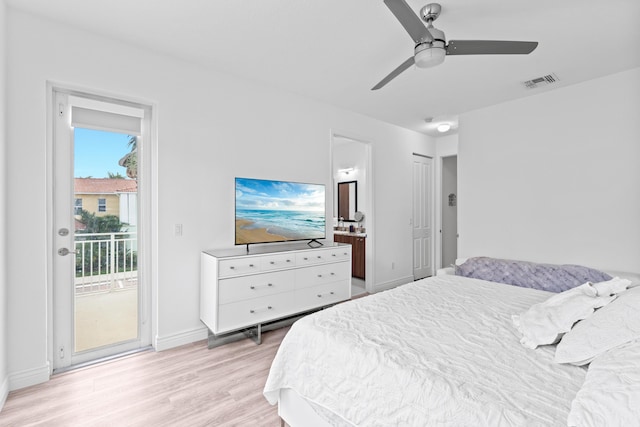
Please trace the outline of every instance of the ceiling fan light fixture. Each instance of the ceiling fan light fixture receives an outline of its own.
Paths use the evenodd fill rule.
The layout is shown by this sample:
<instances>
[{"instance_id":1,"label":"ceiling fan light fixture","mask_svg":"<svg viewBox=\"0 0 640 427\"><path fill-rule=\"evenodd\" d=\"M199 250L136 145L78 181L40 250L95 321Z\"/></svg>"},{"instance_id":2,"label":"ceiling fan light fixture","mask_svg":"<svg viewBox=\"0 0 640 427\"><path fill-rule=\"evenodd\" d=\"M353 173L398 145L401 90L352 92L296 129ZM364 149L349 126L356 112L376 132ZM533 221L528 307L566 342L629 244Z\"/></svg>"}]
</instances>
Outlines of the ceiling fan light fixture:
<instances>
[{"instance_id":1,"label":"ceiling fan light fixture","mask_svg":"<svg viewBox=\"0 0 640 427\"><path fill-rule=\"evenodd\" d=\"M448 131L451 129L451 125L448 123L443 123L437 126L438 133L439 132L443 133Z\"/></svg>"},{"instance_id":2,"label":"ceiling fan light fixture","mask_svg":"<svg viewBox=\"0 0 640 427\"><path fill-rule=\"evenodd\" d=\"M422 68L429 68L440 64L444 61L446 54L444 47L430 46L419 51L415 53L414 60L417 67Z\"/></svg>"}]
</instances>

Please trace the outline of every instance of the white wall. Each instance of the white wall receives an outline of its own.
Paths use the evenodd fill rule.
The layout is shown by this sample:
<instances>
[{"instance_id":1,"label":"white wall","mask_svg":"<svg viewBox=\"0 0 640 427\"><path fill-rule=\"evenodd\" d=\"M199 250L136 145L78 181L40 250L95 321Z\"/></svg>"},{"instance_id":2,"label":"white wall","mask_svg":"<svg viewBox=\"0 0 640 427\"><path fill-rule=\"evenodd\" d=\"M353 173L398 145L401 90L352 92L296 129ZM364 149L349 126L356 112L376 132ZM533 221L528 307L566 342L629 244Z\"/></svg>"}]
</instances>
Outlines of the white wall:
<instances>
[{"instance_id":1,"label":"white wall","mask_svg":"<svg viewBox=\"0 0 640 427\"><path fill-rule=\"evenodd\" d=\"M8 327L7 307L6 254L6 213L7 205L6 184L7 172L6 147L7 143L6 134L6 123L5 119L6 113L6 72L6 10L4 0L0 0L0 411L8 393L7 346L7 333Z\"/></svg>"},{"instance_id":2,"label":"white wall","mask_svg":"<svg viewBox=\"0 0 640 427\"><path fill-rule=\"evenodd\" d=\"M556 263L575 263L603 269L640 271L640 68L460 115L459 154L459 257L482 255Z\"/></svg>"},{"instance_id":3,"label":"white wall","mask_svg":"<svg viewBox=\"0 0 640 427\"><path fill-rule=\"evenodd\" d=\"M8 243L12 249L8 261L9 304L8 365L12 385L25 385L45 380L42 374L48 370L47 301L46 151L46 81L62 82L108 94L153 102L157 107L158 130L157 270L157 329L155 343L160 349L206 337L206 333L199 319L199 253L202 249L232 246L234 241L234 176L244 176L332 184L330 161L330 129L339 129L342 135L360 135L372 144L376 191L376 218L378 229L390 231L378 233L377 259L397 258L395 271L382 261L376 268L378 280L397 281L411 275L411 239L409 221L411 209L411 152L433 153L435 146L429 137L303 98L149 52L9 9L8 82L8 140L21 142L7 147L8 174L24 177L8 188ZM183 224L182 238L172 235L175 223ZM402 224L395 230L399 210ZM330 203L326 215L331 216Z\"/></svg>"}]
</instances>

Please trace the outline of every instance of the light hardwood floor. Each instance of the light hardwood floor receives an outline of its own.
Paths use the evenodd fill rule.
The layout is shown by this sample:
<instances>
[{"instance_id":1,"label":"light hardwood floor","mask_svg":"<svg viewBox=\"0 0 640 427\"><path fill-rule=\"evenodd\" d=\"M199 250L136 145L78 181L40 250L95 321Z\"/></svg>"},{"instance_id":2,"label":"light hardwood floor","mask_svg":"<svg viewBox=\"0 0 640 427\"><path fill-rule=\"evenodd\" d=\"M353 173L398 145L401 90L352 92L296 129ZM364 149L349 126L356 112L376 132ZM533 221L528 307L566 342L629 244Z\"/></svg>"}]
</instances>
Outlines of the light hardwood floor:
<instances>
[{"instance_id":1,"label":"light hardwood floor","mask_svg":"<svg viewBox=\"0 0 640 427\"><path fill-rule=\"evenodd\" d=\"M262 391L271 363L282 340L289 327L263 333L262 345L256 345L252 340L246 339L208 350L206 340L161 352L149 351L57 375L46 383L11 392L0 414L0 426L246 426L281 426L276 406L270 406L263 396Z\"/></svg>"}]
</instances>

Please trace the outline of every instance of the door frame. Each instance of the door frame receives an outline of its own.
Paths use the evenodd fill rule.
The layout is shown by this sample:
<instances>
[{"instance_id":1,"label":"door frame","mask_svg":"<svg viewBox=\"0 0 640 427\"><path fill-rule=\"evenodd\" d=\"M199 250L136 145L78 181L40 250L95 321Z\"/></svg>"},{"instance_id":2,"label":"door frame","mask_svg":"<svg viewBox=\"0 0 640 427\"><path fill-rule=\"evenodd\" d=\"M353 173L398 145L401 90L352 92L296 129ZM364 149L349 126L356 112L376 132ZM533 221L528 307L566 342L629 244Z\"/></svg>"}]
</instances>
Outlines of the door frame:
<instances>
[{"instance_id":1,"label":"door frame","mask_svg":"<svg viewBox=\"0 0 640 427\"><path fill-rule=\"evenodd\" d=\"M365 137L354 136L350 133L332 129L330 133L330 174L331 190L326 197L331 197L331 215L326 218L332 218L337 209L336 203L337 181L334 175L334 140L338 138L342 139L346 139L363 145L365 149L365 157L364 161L366 166L365 175L366 179L365 198L364 206L358 207L365 215L366 232L365 247L365 288L368 293L375 293L375 244L374 246L375 238L374 184L372 144ZM331 239L333 239L333 228L331 228Z\"/></svg>"},{"instance_id":2,"label":"door frame","mask_svg":"<svg viewBox=\"0 0 640 427\"><path fill-rule=\"evenodd\" d=\"M443 265L444 244L445 240L444 230L443 223L444 225L445 198L444 191L443 191L445 183L444 176L444 165L445 159L456 158L456 165L457 163L458 155L457 154L444 155L439 157L439 173L438 171L439 182L437 198L438 211L438 251L436 269L448 267L450 265ZM457 215L456 216L456 259L457 257L457 242L458 238ZM457 184L457 173L456 176L456 188ZM458 194L458 190L456 190L456 195Z\"/></svg>"},{"instance_id":3,"label":"door frame","mask_svg":"<svg viewBox=\"0 0 640 427\"><path fill-rule=\"evenodd\" d=\"M458 145L456 140L455 144L441 144L438 141L435 168L435 195L434 199L435 213L435 238L436 247L435 256L435 261L436 273L442 264L442 255L441 251L442 245L442 237L441 233L442 223L441 213L443 208L441 205L442 195L442 172L443 167L442 165L444 157L456 156L458 159L458 167L459 163ZM460 200L458 200L458 214L460 211ZM458 226L457 234L460 235L460 230ZM458 194L460 188L458 183ZM460 239L458 237L458 244Z\"/></svg>"},{"instance_id":4,"label":"door frame","mask_svg":"<svg viewBox=\"0 0 640 427\"><path fill-rule=\"evenodd\" d=\"M139 180L138 216L146 219L138 229L138 244L145 249L138 261L139 269L138 281L146 303L141 306L140 317L140 339L143 345L154 345L153 337L157 335L157 271L158 261L157 234L158 224L157 127L157 106L154 102L125 95L109 93L99 90L52 81L46 81L47 116L46 121L46 173L47 179L46 190L47 222L46 226L47 232L46 242L47 342L46 346L49 369L49 375L53 374L55 345L54 334L54 267L56 252L56 225L54 221L54 183L55 163L54 150L55 136L54 115L58 109L55 100L56 92L109 102L128 104L145 109L146 117L143 121L143 134L146 138L139 148L138 155L141 160L138 168Z\"/></svg>"}]
</instances>

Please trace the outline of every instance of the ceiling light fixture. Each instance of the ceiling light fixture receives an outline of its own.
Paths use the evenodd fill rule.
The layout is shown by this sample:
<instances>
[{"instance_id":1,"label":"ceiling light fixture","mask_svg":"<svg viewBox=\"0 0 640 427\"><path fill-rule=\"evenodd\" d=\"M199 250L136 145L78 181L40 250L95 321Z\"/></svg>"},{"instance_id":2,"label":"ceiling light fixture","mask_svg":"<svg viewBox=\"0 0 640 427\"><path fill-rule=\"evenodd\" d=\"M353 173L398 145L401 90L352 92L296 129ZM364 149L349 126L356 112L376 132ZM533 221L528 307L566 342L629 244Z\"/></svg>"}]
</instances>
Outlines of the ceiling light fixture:
<instances>
[{"instance_id":1,"label":"ceiling light fixture","mask_svg":"<svg viewBox=\"0 0 640 427\"><path fill-rule=\"evenodd\" d=\"M446 54L445 37L443 32L432 26L431 21L429 21L427 28L433 39L431 42L427 42L419 43L414 49L414 61L417 67L422 68L429 68L440 64L444 62Z\"/></svg>"},{"instance_id":2,"label":"ceiling light fixture","mask_svg":"<svg viewBox=\"0 0 640 427\"><path fill-rule=\"evenodd\" d=\"M432 46L428 45L423 49L419 51L415 52L414 60L417 67L422 68L429 68L443 63L445 58L446 54L444 47L438 47L435 41Z\"/></svg>"},{"instance_id":3,"label":"ceiling light fixture","mask_svg":"<svg viewBox=\"0 0 640 427\"><path fill-rule=\"evenodd\" d=\"M338 170L339 173L343 173L347 175L351 172L355 170L353 169L355 168L352 167L348 168L338 169Z\"/></svg>"},{"instance_id":4,"label":"ceiling light fixture","mask_svg":"<svg viewBox=\"0 0 640 427\"><path fill-rule=\"evenodd\" d=\"M442 133L449 131L451 129L451 125L447 123L443 123L437 126L437 130Z\"/></svg>"}]
</instances>

